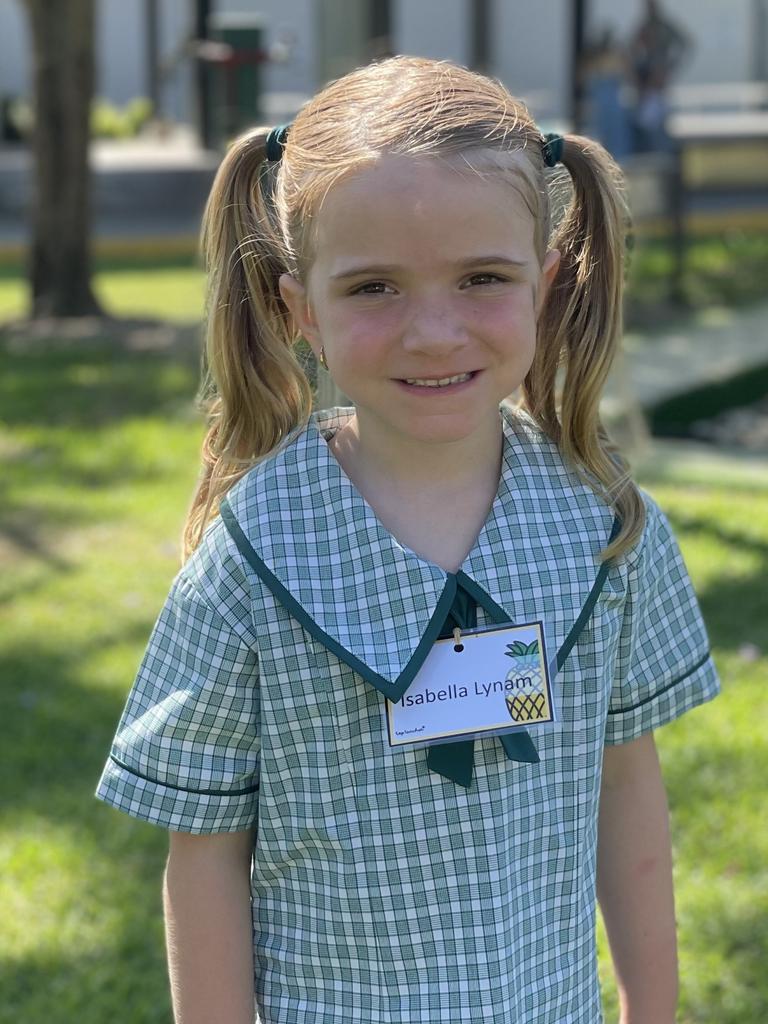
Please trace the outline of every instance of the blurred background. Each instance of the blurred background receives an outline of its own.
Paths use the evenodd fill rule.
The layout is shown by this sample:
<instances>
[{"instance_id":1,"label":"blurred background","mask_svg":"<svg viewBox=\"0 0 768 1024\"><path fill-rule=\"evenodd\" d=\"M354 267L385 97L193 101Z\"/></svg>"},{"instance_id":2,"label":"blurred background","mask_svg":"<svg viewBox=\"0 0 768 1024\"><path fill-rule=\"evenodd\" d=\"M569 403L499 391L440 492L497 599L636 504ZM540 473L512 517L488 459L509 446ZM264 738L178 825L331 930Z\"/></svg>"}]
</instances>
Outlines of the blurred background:
<instances>
[{"instance_id":1,"label":"blurred background","mask_svg":"<svg viewBox=\"0 0 768 1024\"><path fill-rule=\"evenodd\" d=\"M624 170L631 209L624 345L603 401L603 416L642 481L670 516L698 591L724 685L723 697L662 730L658 739L672 812L682 976L681 1023L751 1024L768 1019L768 875L763 791L768 771L768 293L768 0L127 0L0 0L0 762L0 1024L129 1021L133 1024L171 1021L163 954L160 887L167 838L96 803L92 796L130 682L179 559L180 527L197 475L203 421L196 405L205 292L196 239L204 202L228 139L249 125L286 123L322 83L368 61L399 52L453 60L494 75L527 101L543 131L577 131L600 139ZM618 1015L606 944L600 927L600 961L608 1023ZM318 405L344 402L319 370Z\"/></svg>"}]
</instances>

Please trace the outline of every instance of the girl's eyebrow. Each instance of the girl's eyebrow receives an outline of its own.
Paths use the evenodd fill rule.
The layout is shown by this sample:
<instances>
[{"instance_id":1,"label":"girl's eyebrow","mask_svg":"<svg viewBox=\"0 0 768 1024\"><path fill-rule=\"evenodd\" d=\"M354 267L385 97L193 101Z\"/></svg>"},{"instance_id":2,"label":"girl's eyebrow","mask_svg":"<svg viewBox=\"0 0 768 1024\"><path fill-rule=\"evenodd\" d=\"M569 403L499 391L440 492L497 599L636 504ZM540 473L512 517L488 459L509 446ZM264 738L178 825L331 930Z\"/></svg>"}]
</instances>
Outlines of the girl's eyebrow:
<instances>
[{"instance_id":1,"label":"girl's eyebrow","mask_svg":"<svg viewBox=\"0 0 768 1024\"><path fill-rule=\"evenodd\" d=\"M513 270L528 267L528 262L524 260L517 260L506 256L496 255L486 255L488 256L471 257L453 264L459 269L492 265L497 266L504 266ZM395 265L367 265L347 269L331 275L331 280L337 281L364 275L385 275L394 273L400 268Z\"/></svg>"}]
</instances>

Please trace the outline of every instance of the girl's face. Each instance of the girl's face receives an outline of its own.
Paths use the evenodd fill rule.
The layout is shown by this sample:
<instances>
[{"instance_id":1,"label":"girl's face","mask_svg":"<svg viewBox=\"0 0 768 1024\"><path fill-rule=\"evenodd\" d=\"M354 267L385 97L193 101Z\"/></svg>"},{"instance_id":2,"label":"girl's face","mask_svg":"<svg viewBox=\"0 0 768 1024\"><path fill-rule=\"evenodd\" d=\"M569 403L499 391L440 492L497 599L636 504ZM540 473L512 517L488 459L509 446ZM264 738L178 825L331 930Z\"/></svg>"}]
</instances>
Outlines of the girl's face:
<instances>
[{"instance_id":1,"label":"girl's face","mask_svg":"<svg viewBox=\"0 0 768 1024\"><path fill-rule=\"evenodd\" d=\"M340 182L328 194L316 221L316 255L305 287L287 274L280 280L281 291L298 328L318 355L322 345L335 384L354 402L360 427L392 441L448 442L487 436L490 428L498 429L498 405L522 383L534 358L537 314L559 263L559 254L551 251L540 268L534 247L534 220L516 191L497 179L489 180L433 159L388 155L375 164Z\"/></svg>"}]
</instances>

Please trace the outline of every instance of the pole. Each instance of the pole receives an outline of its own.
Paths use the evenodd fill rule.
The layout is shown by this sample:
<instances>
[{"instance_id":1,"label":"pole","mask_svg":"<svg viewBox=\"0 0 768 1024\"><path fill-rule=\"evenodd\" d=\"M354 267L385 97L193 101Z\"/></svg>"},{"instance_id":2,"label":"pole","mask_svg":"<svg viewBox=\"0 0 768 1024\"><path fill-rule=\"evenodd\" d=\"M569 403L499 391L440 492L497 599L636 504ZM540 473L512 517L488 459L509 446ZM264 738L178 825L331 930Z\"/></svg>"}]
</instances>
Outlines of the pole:
<instances>
[{"instance_id":1,"label":"pole","mask_svg":"<svg viewBox=\"0 0 768 1024\"><path fill-rule=\"evenodd\" d=\"M491 0L469 0L471 55L471 67L478 71L487 73L490 69L491 60L490 41Z\"/></svg>"},{"instance_id":2,"label":"pole","mask_svg":"<svg viewBox=\"0 0 768 1024\"><path fill-rule=\"evenodd\" d=\"M196 54L193 58L194 62L194 80L195 108L200 142L204 149L210 149L214 146L211 101L209 82L209 73L204 60ZM193 37L196 42L202 42L209 38L208 24L212 6L212 0L194 0L194 14Z\"/></svg>"},{"instance_id":3,"label":"pole","mask_svg":"<svg viewBox=\"0 0 768 1024\"><path fill-rule=\"evenodd\" d=\"M753 72L752 76L754 81L763 82L768 81L768 10L766 6L766 0L753 0L752 7L752 28L753 50L752 56Z\"/></svg>"},{"instance_id":4,"label":"pole","mask_svg":"<svg viewBox=\"0 0 768 1024\"><path fill-rule=\"evenodd\" d=\"M392 13L390 0L370 0L369 9L368 42L369 58L375 60L392 55Z\"/></svg>"},{"instance_id":5,"label":"pole","mask_svg":"<svg viewBox=\"0 0 768 1024\"><path fill-rule=\"evenodd\" d=\"M158 0L145 0L144 8L145 12L146 71L147 95L152 105L152 118L158 120L162 117L160 90Z\"/></svg>"},{"instance_id":6,"label":"pole","mask_svg":"<svg viewBox=\"0 0 768 1024\"><path fill-rule=\"evenodd\" d=\"M573 0L572 43L571 66L571 84L570 111L572 130L576 133L580 133L583 129L583 88L582 73L583 55L585 47L587 11L588 0Z\"/></svg>"}]
</instances>

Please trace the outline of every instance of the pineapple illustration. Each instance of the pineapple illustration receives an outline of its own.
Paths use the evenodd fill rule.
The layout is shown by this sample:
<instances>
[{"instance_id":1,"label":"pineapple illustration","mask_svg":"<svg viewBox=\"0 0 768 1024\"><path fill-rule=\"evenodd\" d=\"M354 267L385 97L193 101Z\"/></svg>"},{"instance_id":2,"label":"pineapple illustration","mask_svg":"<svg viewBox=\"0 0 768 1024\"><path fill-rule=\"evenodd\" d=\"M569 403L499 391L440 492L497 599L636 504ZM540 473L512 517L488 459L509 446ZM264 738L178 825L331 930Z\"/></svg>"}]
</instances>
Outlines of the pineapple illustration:
<instances>
[{"instance_id":1,"label":"pineapple illustration","mask_svg":"<svg viewBox=\"0 0 768 1024\"><path fill-rule=\"evenodd\" d=\"M506 682L513 684L514 688L505 698L510 716L517 725L549 720L551 716L546 689L542 676L538 639L528 644L518 640L507 646L506 655L513 659L513 665L506 677Z\"/></svg>"}]
</instances>

